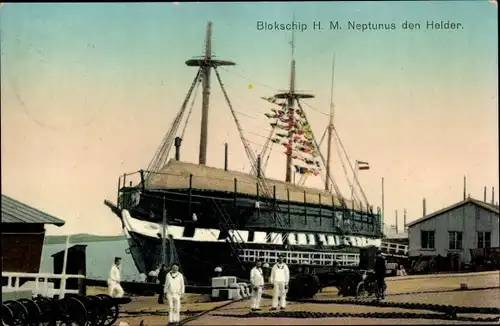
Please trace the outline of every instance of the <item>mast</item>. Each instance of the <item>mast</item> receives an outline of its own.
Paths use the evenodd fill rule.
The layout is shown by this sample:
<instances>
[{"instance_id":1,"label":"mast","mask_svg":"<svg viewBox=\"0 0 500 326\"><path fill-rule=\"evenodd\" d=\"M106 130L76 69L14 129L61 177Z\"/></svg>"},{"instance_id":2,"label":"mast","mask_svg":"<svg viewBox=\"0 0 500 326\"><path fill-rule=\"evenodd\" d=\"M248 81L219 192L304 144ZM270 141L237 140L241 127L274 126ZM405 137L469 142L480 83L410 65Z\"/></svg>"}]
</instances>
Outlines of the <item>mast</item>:
<instances>
[{"instance_id":1,"label":"mast","mask_svg":"<svg viewBox=\"0 0 500 326\"><path fill-rule=\"evenodd\" d=\"M325 191L329 191L330 172L331 158L332 135L333 131L333 121L334 113L333 94L334 78L335 60L335 54L333 57L332 72L331 89L330 108L330 112L328 130L328 138L327 159L326 170L325 187Z\"/></svg>"},{"instance_id":2,"label":"mast","mask_svg":"<svg viewBox=\"0 0 500 326\"><path fill-rule=\"evenodd\" d=\"M291 55L291 61L290 82L289 95L287 99L288 115L289 123L293 123L294 119L294 112L289 108L292 108L295 100L293 96L295 92L295 60L294 56L295 44L295 34L292 28L292 39L290 43L292 52ZM285 182L292 182L292 157L291 153L287 153L286 166L286 175ZM288 141L290 146L294 145L293 144L293 134L294 133L290 132ZM293 19L294 22L294 16Z\"/></svg>"},{"instance_id":3,"label":"mast","mask_svg":"<svg viewBox=\"0 0 500 326\"><path fill-rule=\"evenodd\" d=\"M205 53L203 57L199 59L191 59L185 62L187 66L195 66L200 67L202 82L202 111L200 133L199 158L199 165L206 165L207 154L208 132L208 118L209 110L210 88L210 81L211 69L220 66L230 66L235 65L235 63L227 60L216 60L212 59L212 22L208 22L206 32L205 49Z\"/></svg>"},{"instance_id":4,"label":"mast","mask_svg":"<svg viewBox=\"0 0 500 326\"><path fill-rule=\"evenodd\" d=\"M286 99L287 109L288 123L292 124L295 120L295 111L293 108L295 102L302 98L314 98L314 95L308 94L297 93L295 88L296 74L296 63L294 55L295 53L295 32L292 28L292 39L290 43L292 52L290 78L290 86L288 91L276 94L273 97L276 99ZM294 132L290 129L289 134L288 142L289 148L286 153L287 157L286 162L286 171L285 182L292 183L292 152L291 147L293 143ZM295 21L295 15L292 20Z\"/></svg>"},{"instance_id":5,"label":"mast","mask_svg":"<svg viewBox=\"0 0 500 326\"><path fill-rule=\"evenodd\" d=\"M202 73L202 114L201 119L199 155L199 164L204 165L206 164L208 129L208 113L209 109L210 87L210 81L211 65L205 65L201 67ZM212 53L211 50L212 26L212 22L208 22L206 33L205 49L205 53L204 57L206 63L210 62Z\"/></svg>"}]
</instances>

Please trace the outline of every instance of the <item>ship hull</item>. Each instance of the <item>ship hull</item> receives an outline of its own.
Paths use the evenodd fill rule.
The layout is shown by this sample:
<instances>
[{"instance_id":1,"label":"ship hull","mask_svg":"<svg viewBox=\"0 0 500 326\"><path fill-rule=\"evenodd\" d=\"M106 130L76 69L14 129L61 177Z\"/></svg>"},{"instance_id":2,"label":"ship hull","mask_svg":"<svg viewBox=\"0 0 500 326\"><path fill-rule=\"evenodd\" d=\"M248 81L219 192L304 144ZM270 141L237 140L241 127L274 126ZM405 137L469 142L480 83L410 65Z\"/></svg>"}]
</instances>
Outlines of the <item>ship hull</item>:
<instances>
[{"instance_id":1,"label":"ship hull","mask_svg":"<svg viewBox=\"0 0 500 326\"><path fill-rule=\"evenodd\" d=\"M277 253L282 252L288 253L288 263L292 273L299 268L314 265L313 255L321 255L324 259L314 267L334 267L332 252L335 251L336 259L340 265L349 266L357 266L359 259L359 248L355 247L348 243L335 246L326 251L314 245L292 246L292 250L285 248L283 244L277 243L242 243L238 245L232 244L226 239L219 239L218 234L219 230L198 228L193 237L187 237L184 231L185 227L169 225L164 229L167 236L163 242L162 224L144 220L140 218L132 216L128 210L122 210L122 217L125 234L131 245L130 252L140 273L147 275L152 271L156 270L162 262L162 251L164 247L166 264L178 263L190 284L206 285L210 284L210 279L215 276L215 267L221 267L224 275L235 276L244 280L249 278L249 271L255 260L259 259L271 264L276 261ZM238 230L239 235L250 232L247 230ZM236 253L235 246L240 248L240 254ZM372 245L377 245L376 240ZM340 242L340 236L336 240Z\"/></svg>"},{"instance_id":2,"label":"ship hull","mask_svg":"<svg viewBox=\"0 0 500 326\"><path fill-rule=\"evenodd\" d=\"M237 229L285 232L305 232L320 233L325 232L337 234L347 233L359 236L373 238L380 238L380 216L376 214L337 207L327 202L317 203L275 200L277 199L242 194L234 192L230 193L213 190L209 191L192 188L186 189L151 189L124 188L120 191L122 195L119 206L128 209L133 215L138 216L145 220L162 223L163 209L167 211L168 224L185 225L193 224L193 215L197 219L196 223L198 227L209 229L219 229L221 221L225 222L221 213L228 216L230 221ZM130 198L140 190L141 193L136 202ZM213 208L215 203L221 210Z\"/></svg>"}]
</instances>

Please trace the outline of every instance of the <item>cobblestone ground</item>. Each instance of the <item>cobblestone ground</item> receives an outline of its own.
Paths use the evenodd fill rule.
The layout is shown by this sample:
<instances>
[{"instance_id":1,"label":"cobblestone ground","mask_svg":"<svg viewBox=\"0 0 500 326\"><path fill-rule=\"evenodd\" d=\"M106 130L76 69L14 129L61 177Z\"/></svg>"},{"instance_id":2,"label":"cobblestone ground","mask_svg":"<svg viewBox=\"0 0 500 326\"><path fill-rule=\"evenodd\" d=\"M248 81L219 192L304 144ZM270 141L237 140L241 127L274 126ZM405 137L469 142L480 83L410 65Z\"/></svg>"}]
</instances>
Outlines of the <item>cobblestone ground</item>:
<instances>
[{"instance_id":1,"label":"cobblestone ground","mask_svg":"<svg viewBox=\"0 0 500 326\"><path fill-rule=\"evenodd\" d=\"M457 277L442 277L430 276L425 278L411 279L394 279L388 280L388 295L386 301L395 302L407 302L486 307L500 307L500 272L495 273L484 273L477 275L464 275ZM431 319L388 319L366 318L332 318L310 319L278 318L243 318L215 316L211 313L187 324L192 325L233 325L237 324L254 325L305 325L314 324L318 325L347 324L355 325L378 324L471 324L466 322ZM167 321L167 305L156 305L156 298L146 297L137 298L130 304L123 307L123 311L142 312L142 315L131 315L123 314L119 321L127 322L130 326L139 325L140 321L144 321L145 326L165 325ZM364 313L375 312L392 312L429 313L429 311L408 310L395 308L385 308L362 306L346 305L306 304L290 303L286 310L294 311ZM202 302L204 297L197 295L187 295L183 303L183 318L189 315L189 311L206 310L221 305L221 302ZM228 314L243 315L249 312L248 301L235 303L216 311L217 314ZM338 299L335 289L327 288L317 295L315 299ZM408 292L439 291L446 291L459 289L461 283L467 284L469 288L478 290L450 292L411 294L402 294ZM263 299L262 304L263 311L267 311L270 306L270 299ZM480 290L486 287L497 287L496 289ZM153 316L149 313L156 312Z\"/></svg>"}]
</instances>

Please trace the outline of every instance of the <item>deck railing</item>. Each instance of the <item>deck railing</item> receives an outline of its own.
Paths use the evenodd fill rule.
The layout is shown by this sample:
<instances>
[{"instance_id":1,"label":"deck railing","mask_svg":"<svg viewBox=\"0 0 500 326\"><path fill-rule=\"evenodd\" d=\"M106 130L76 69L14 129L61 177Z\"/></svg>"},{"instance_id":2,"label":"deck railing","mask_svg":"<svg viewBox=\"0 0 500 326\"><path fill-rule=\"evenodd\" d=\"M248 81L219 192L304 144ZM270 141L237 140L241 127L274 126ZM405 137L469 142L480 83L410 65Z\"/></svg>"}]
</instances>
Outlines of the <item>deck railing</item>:
<instances>
[{"instance_id":1,"label":"deck railing","mask_svg":"<svg viewBox=\"0 0 500 326\"><path fill-rule=\"evenodd\" d=\"M280 255L284 255L284 259L288 264L301 265L326 266L332 266L336 263L340 266L358 266L360 254L350 253L315 252L296 251L274 250L244 249L240 255L241 259L246 262L254 262L258 260L269 263L276 263Z\"/></svg>"},{"instance_id":2,"label":"deck railing","mask_svg":"<svg viewBox=\"0 0 500 326\"><path fill-rule=\"evenodd\" d=\"M11 272L2 272L2 279L7 278L7 285L2 287L2 289L27 289L33 291L33 295L37 295L39 294L43 296L50 297L57 295L62 299L67 294L78 294L79 290L66 289L66 284L68 279L85 279L84 275L61 274L43 273L33 273ZM51 280L60 280L60 284L59 289L52 288ZM34 281L34 287L28 285L29 283L20 284L21 279L28 281Z\"/></svg>"},{"instance_id":3,"label":"deck railing","mask_svg":"<svg viewBox=\"0 0 500 326\"><path fill-rule=\"evenodd\" d=\"M120 198L120 193L126 193L128 189L138 187L158 189L163 189L166 194L170 193L180 196L188 196L187 201L191 202L195 196L192 191L197 189L211 191L209 190L221 191L233 194L232 198L236 205L237 199L243 195L252 196L256 201L256 208L264 206L259 199L262 192L255 177L241 173L232 173L220 169L204 168L208 170L195 177L188 169L182 173L169 173L142 171L124 174L118 178L118 194L117 203L120 208L126 208L127 204L121 204L124 198ZM317 217L321 226L321 218L334 218L334 225L342 229L353 230L361 229L370 233L377 233L381 228L379 211L374 212L372 207L365 207L358 202L345 200L347 207L343 208L339 197L317 189L305 188L273 180L267 180L273 192L273 199L288 206L288 213L286 207L282 213L297 215L297 204L301 206L305 220L308 215ZM322 212L322 209L328 209L328 212ZM185 192L177 191L184 188ZM331 213L332 207L336 213ZM314 206L314 211L310 206Z\"/></svg>"}]
</instances>

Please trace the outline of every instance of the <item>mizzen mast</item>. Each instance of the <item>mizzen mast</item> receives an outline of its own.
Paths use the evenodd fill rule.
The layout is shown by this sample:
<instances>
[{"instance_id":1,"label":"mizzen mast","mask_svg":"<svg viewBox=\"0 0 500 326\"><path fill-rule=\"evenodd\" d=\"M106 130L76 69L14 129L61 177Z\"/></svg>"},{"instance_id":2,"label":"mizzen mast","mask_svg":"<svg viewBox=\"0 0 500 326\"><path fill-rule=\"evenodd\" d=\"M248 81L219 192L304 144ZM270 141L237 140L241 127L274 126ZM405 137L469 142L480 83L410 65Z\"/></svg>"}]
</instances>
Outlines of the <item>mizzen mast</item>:
<instances>
[{"instance_id":1,"label":"mizzen mast","mask_svg":"<svg viewBox=\"0 0 500 326\"><path fill-rule=\"evenodd\" d=\"M332 75L331 86L330 109L329 121L328 130L328 138L327 159L326 170L325 187L325 191L329 191L330 173L331 157L332 137L334 125L333 124L334 113L333 94L334 79L335 65L335 56L333 56Z\"/></svg>"},{"instance_id":2,"label":"mizzen mast","mask_svg":"<svg viewBox=\"0 0 500 326\"><path fill-rule=\"evenodd\" d=\"M222 60L216 60L212 58L212 22L208 22L206 31L205 50L204 58L198 59L193 59L186 61L186 66L196 66L200 67L202 82L202 110L200 134L199 155L199 165L206 165L207 154L208 134L208 125L209 105L211 84L210 81L211 69L220 66L236 65L234 62Z\"/></svg>"},{"instance_id":3,"label":"mizzen mast","mask_svg":"<svg viewBox=\"0 0 500 326\"><path fill-rule=\"evenodd\" d=\"M295 34L292 28L292 39L290 43L292 52L291 60L290 83L290 87L287 92L275 94L274 98L287 100L287 118L289 124L293 124L295 115L293 109L295 102L302 98L312 98L315 96L310 94L297 93L295 88L296 72L296 63L294 55L295 53ZM286 171L285 182L292 183L292 151L288 150L286 153L287 157L286 162ZM288 143L290 149L293 144L294 133L291 131L289 132Z\"/></svg>"}]
</instances>

